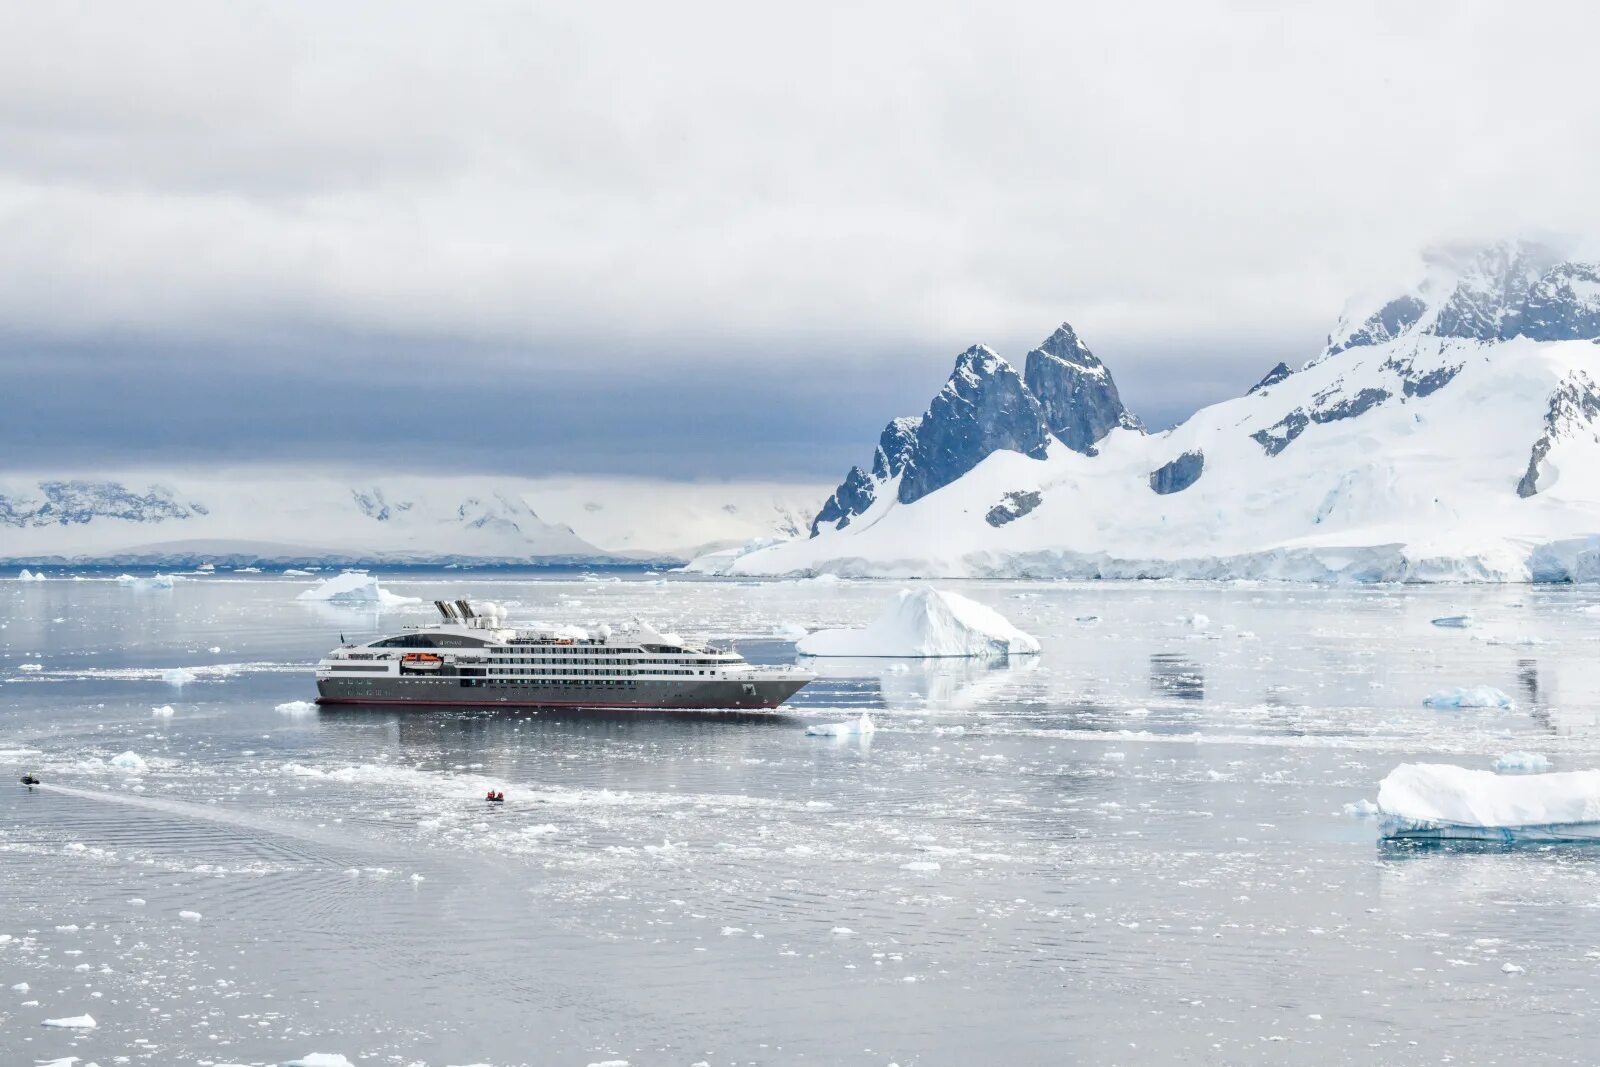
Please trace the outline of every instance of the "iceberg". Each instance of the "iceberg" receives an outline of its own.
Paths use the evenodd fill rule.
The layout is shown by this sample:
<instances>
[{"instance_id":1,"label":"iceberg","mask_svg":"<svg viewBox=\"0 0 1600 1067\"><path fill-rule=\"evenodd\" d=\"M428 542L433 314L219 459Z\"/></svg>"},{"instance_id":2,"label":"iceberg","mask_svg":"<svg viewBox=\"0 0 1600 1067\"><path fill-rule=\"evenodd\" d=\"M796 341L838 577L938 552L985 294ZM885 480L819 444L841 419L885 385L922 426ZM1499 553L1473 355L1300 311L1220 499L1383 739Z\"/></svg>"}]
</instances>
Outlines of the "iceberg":
<instances>
[{"instance_id":1,"label":"iceberg","mask_svg":"<svg viewBox=\"0 0 1600 1067\"><path fill-rule=\"evenodd\" d=\"M324 603L341 606L378 608L420 603L419 599L396 595L382 588L376 580L364 572L346 571L336 576L320 580L317 585L300 593L296 599L300 601Z\"/></svg>"},{"instance_id":2,"label":"iceberg","mask_svg":"<svg viewBox=\"0 0 1600 1067\"><path fill-rule=\"evenodd\" d=\"M72 1029L94 1029L98 1025L92 1016L86 1014L75 1017L43 1020L42 1025L46 1027Z\"/></svg>"},{"instance_id":3,"label":"iceberg","mask_svg":"<svg viewBox=\"0 0 1600 1067\"><path fill-rule=\"evenodd\" d=\"M1474 617L1470 614L1455 615L1436 617L1431 620L1431 624L1437 627L1450 628L1470 628L1474 623Z\"/></svg>"},{"instance_id":4,"label":"iceberg","mask_svg":"<svg viewBox=\"0 0 1600 1067\"><path fill-rule=\"evenodd\" d=\"M172 589L179 578L172 575L159 573L146 577L124 574L119 574L116 580L120 584L135 590Z\"/></svg>"},{"instance_id":5,"label":"iceberg","mask_svg":"<svg viewBox=\"0 0 1600 1067\"><path fill-rule=\"evenodd\" d=\"M1437 708L1487 708L1510 709L1515 705L1510 697L1501 690L1486 686L1437 691L1423 700L1426 706Z\"/></svg>"},{"instance_id":6,"label":"iceberg","mask_svg":"<svg viewBox=\"0 0 1600 1067\"><path fill-rule=\"evenodd\" d=\"M1442 764L1401 764L1380 785L1378 802L1386 838L1487 840L1505 842L1600 841L1600 770L1505 776L1489 771Z\"/></svg>"},{"instance_id":7,"label":"iceberg","mask_svg":"<svg viewBox=\"0 0 1600 1067\"><path fill-rule=\"evenodd\" d=\"M1537 773L1548 772L1551 768L1551 761L1542 754L1520 751L1514 751L1500 756L1492 764L1492 769L1499 773Z\"/></svg>"},{"instance_id":8,"label":"iceberg","mask_svg":"<svg viewBox=\"0 0 1600 1067\"><path fill-rule=\"evenodd\" d=\"M282 714L296 716L314 714L317 710L317 705L311 701L297 700L278 704L275 706L275 710Z\"/></svg>"},{"instance_id":9,"label":"iceberg","mask_svg":"<svg viewBox=\"0 0 1600 1067\"><path fill-rule=\"evenodd\" d=\"M131 751L126 751L110 759L109 764L130 774L137 775L148 773L148 766L145 760L137 754Z\"/></svg>"},{"instance_id":10,"label":"iceberg","mask_svg":"<svg viewBox=\"0 0 1600 1067\"><path fill-rule=\"evenodd\" d=\"M875 733L876 727L867 713L863 712L858 719L840 723L813 724L806 728L806 734L812 736L867 736Z\"/></svg>"},{"instance_id":11,"label":"iceberg","mask_svg":"<svg viewBox=\"0 0 1600 1067\"><path fill-rule=\"evenodd\" d=\"M801 655L823 657L875 657L920 658L991 656L1039 653L1038 640L1015 627L999 613L960 594L930 588L901 590L886 612L867 627L816 631L798 642L796 648Z\"/></svg>"},{"instance_id":12,"label":"iceberg","mask_svg":"<svg viewBox=\"0 0 1600 1067\"><path fill-rule=\"evenodd\" d=\"M23 582L35 582L46 581L45 576L41 573L30 572L27 568L21 569L17 580Z\"/></svg>"},{"instance_id":13,"label":"iceberg","mask_svg":"<svg viewBox=\"0 0 1600 1067\"><path fill-rule=\"evenodd\" d=\"M282 1067L356 1067L353 1063L341 1054L319 1053L310 1053L295 1060L287 1061Z\"/></svg>"}]
</instances>

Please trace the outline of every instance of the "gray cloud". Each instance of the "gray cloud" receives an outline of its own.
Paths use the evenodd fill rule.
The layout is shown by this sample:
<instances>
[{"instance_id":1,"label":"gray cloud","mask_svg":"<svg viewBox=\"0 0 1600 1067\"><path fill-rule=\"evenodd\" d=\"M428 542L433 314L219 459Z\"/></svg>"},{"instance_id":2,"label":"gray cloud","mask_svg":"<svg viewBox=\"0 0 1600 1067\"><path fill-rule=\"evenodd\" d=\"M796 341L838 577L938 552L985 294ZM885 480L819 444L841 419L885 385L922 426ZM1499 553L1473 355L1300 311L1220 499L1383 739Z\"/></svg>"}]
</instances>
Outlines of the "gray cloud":
<instances>
[{"instance_id":1,"label":"gray cloud","mask_svg":"<svg viewBox=\"0 0 1600 1067\"><path fill-rule=\"evenodd\" d=\"M1309 358L1349 291L1405 273L1421 246L1530 230L1600 234L1591 181L1600 120L1587 51L1600 22L1585 6L1541 6L1536 17L1482 5L1166 5L1100 10L876 4L781 10L752 5L323 5L164 3L95 6L14 5L0 12L0 373L28 382L33 408L0 428L7 459L56 448L136 448L182 457L199 448L261 449L296 412L327 412L323 382L367 380L366 414L305 429L315 448L375 452L431 406L445 415L432 446L451 462L482 466L496 454L461 428L493 411L499 432L539 440L493 377L516 372L533 391L518 400L575 442L566 462L642 470L683 434L685 459L716 475L744 466L826 475L864 450L886 417L920 409L959 349L979 339L1017 357L1066 318L1112 366L1133 406L1157 425L1250 384L1273 360ZM120 406L162 384L187 400L156 423ZM613 397L619 412L587 424L570 414L581 399L603 414ZM424 366L425 393L396 381Z\"/></svg>"}]
</instances>

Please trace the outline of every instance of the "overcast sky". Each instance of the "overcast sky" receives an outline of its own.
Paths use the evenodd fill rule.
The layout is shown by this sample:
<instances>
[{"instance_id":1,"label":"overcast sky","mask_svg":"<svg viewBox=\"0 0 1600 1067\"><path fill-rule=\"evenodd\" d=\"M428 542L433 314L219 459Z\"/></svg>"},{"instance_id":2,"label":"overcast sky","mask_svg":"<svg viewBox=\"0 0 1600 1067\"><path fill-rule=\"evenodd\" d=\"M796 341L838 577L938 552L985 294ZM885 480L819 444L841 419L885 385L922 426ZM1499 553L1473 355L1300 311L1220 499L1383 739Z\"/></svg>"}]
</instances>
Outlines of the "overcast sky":
<instances>
[{"instance_id":1,"label":"overcast sky","mask_svg":"<svg viewBox=\"0 0 1600 1067\"><path fill-rule=\"evenodd\" d=\"M378 462L513 473L603 471L709 478L763 474L828 482L865 457L889 416L920 412L967 344L984 341L1016 360L1065 319L1110 366L1132 408L1158 426L1246 388L1274 362L1312 357L1350 292L1400 278L1422 246L1529 232L1600 235L1600 108L1591 59L1600 19L1582 4L806 4L194 3L8 4L0 9L0 372L8 386L0 465L30 470L247 460Z\"/></svg>"}]
</instances>

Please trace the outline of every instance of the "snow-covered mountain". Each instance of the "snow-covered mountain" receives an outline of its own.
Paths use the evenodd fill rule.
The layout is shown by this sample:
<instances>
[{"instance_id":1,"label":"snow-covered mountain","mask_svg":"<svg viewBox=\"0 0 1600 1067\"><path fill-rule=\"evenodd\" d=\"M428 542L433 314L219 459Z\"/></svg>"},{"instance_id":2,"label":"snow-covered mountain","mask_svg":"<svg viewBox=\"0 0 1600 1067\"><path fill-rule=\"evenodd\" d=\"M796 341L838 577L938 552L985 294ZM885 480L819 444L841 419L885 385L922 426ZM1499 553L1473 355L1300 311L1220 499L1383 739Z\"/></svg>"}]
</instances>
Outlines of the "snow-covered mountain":
<instances>
[{"instance_id":1,"label":"snow-covered mountain","mask_svg":"<svg viewBox=\"0 0 1600 1067\"><path fill-rule=\"evenodd\" d=\"M455 562L542 563L686 559L730 544L800 535L825 489L764 483L703 484L617 479L547 479L355 476L306 472L219 471L184 474L133 472L62 477L0 476L0 560L16 563L123 563L180 564L205 560L263 562Z\"/></svg>"},{"instance_id":2,"label":"snow-covered mountain","mask_svg":"<svg viewBox=\"0 0 1600 1067\"><path fill-rule=\"evenodd\" d=\"M868 467L853 468L817 515L808 537L700 565L736 573L961 576L1261 577L1312 580L1564 580L1600 576L1600 265L1518 241L1467 253L1432 255L1416 286L1345 315L1320 354L1296 370L1281 362L1242 397L1208 407L1171 431L1150 436L1122 406L1110 373L1065 324L1027 358L1022 373L986 347L968 349L925 415L890 422Z\"/></svg>"}]
</instances>

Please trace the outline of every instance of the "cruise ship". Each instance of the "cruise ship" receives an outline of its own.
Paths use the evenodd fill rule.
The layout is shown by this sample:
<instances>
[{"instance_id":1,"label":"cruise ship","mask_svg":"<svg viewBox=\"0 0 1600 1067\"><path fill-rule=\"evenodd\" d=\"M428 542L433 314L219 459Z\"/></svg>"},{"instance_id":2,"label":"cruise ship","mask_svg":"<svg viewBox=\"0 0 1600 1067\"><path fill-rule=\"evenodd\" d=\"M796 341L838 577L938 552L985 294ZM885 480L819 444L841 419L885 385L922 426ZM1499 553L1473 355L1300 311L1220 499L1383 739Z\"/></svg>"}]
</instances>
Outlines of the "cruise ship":
<instances>
[{"instance_id":1,"label":"cruise ship","mask_svg":"<svg viewBox=\"0 0 1600 1067\"><path fill-rule=\"evenodd\" d=\"M503 705L600 709L765 709L777 707L814 678L815 674L797 668L752 666L736 652L660 633L641 621L617 635L604 626L594 629L508 626L496 604L475 609L467 600L435 601L441 620L362 644L346 644L328 653L317 665L318 703L453 706Z\"/></svg>"}]
</instances>

